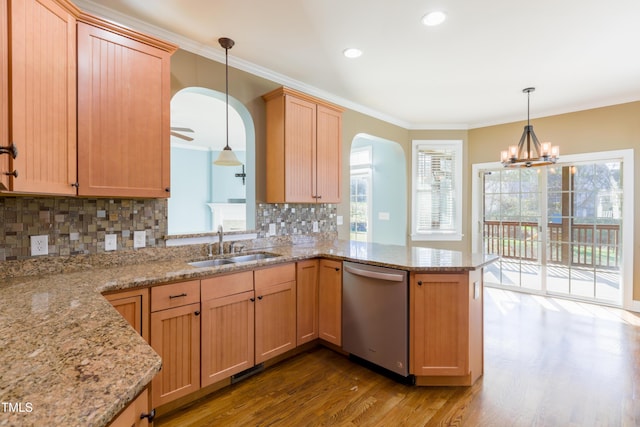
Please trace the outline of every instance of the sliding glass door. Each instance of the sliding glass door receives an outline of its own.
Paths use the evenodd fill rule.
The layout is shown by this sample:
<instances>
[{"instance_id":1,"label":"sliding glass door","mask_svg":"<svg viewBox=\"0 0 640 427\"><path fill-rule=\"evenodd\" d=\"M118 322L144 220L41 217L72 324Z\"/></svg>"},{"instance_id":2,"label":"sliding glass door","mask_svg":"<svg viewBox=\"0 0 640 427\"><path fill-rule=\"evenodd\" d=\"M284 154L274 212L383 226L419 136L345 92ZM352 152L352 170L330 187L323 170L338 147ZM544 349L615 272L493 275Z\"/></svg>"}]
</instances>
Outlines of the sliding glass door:
<instances>
[{"instance_id":1,"label":"sliding glass door","mask_svg":"<svg viewBox=\"0 0 640 427\"><path fill-rule=\"evenodd\" d=\"M484 253L500 254L501 260L485 269L485 282L489 285L521 289L529 292L558 295L619 305L622 301L621 282L621 253L623 189L621 161L593 161L538 168L509 169L497 168L481 170L482 190L482 244Z\"/></svg>"}]
</instances>

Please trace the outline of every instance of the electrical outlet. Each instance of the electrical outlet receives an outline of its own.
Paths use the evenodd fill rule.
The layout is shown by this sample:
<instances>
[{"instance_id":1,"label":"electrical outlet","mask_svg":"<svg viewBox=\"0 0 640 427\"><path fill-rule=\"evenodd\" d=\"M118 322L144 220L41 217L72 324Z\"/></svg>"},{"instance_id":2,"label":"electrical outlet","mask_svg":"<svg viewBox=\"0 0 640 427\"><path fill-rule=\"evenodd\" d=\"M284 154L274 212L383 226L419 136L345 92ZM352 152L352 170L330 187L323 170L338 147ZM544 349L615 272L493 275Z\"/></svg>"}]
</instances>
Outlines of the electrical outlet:
<instances>
[{"instance_id":1,"label":"electrical outlet","mask_svg":"<svg viewBox=\"0 0 640 427\"><path fill-rule=\"evenodd\" d=\"M343 217L342 215L338 215L337 218L337 225L343 225Z\"/></svg>"},{"instance_id":2,"label":"electrical outlet","mask_svg":"<svg viewBox=\"0 0 640 427\"><path fill-rule=\"evenodd\" d=\"M313 226L312 224L313 230L313 232L319 232L319 230L318 221L313 221Z\"/></svg>"},{"instance_id":3,"label":"electrical outlet","mask_svg":"<svg viewBox=\"0 0 640 427\"><path fill-rule=\"evenodd\" d=\"M35 236L30 236L31 250L31 256L48 255L48 235L39 235Z\"/></svg>"},{"instance_id":4,"label":"electrical outlet","mask_svg":"<svg viewBox=\"0 0 640 427\"><path fill-rule=\"evenodd\" d=\"M276 225L274 223L270 223L272 224L269 224L269 235L271 236L275 236L276 234Z\"/></svg>"},{"instance_id":5,"label":"electrical outlet","mask_svg":"<svg viewBox=\"0 0 640 427\"><path fill-rule=\"evenodd\" d=\"M117 235L115 234L106 234L105 237L105 251L113 251L117 250Z\"/></svg>"},{"instance_id":6,"label":"electrical outlet","mask_svg":"<svg viewBox=\"0 0 640 427\"><path fill-rule=\"evenodd\" d=\"M134 231L134 248L144 248L146 245L146 232L144 231Z\"/></svg>"}]
</instances>

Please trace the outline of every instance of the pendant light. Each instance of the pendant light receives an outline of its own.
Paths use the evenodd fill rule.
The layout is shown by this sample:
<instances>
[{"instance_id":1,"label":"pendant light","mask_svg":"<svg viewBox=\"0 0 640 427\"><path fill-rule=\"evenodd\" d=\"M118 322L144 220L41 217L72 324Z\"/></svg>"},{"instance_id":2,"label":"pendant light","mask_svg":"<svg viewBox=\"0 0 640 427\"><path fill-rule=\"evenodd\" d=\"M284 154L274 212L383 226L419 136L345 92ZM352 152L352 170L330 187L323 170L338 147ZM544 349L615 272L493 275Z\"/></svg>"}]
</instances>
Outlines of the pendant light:
<instances>
[{"instance_id":1,"label":"pendant light","mask_svg":"<svg viewBox=\"0 0 640 427\"><path fill-rule=\"evenodd\" d=\"M225 60L226 82L226 145L217 158L213 163L217 165L226 166L237 166L242 164L237 158L229 146L229 103L228 64L228 50L232 48L235 43L232 39L223 37L218 39L219 44L225 49Z\"/></svg>"},{"instance_id":2,"label":"pendant light","mask_svg":"<svg viewBox=\"0 0 640 427\"><path fill-rule=\"evenodd\" d=\"M542 166L556 163L559 156L559 148L556 146L552 146L550 142L544 142L541 144L535 134L529 118L529 103L530 93L536 90L534 87L524 88L522 93L527 93L527 122L520 140L517 146L513 145L507 150L501 152L501 162L505 168L513 168L538 166Z\"/></svg>"}]
</instances>

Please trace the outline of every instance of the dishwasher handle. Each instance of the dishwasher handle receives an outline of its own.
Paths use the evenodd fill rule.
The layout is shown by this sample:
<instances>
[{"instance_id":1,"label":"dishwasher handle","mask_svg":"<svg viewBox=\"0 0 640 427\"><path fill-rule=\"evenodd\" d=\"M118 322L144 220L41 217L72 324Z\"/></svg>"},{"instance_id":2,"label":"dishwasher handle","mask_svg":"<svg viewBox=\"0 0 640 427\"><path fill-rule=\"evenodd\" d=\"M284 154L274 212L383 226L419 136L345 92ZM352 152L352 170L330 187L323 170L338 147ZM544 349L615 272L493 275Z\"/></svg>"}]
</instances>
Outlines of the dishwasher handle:
<instances>
[{"instance_id":1,"label":"dishwasher handle","mask_svg":"<svg viewBox=\"0 0 640 427\"><path fill-rule=\"evenodd\" d=\"M350 265L344 265L344 269L348 272L355 275L376 279L380 280L402 282L405 278L405 274L392 273L388 273L365 269L356 268Z\"/></svg>"}]
</instances>

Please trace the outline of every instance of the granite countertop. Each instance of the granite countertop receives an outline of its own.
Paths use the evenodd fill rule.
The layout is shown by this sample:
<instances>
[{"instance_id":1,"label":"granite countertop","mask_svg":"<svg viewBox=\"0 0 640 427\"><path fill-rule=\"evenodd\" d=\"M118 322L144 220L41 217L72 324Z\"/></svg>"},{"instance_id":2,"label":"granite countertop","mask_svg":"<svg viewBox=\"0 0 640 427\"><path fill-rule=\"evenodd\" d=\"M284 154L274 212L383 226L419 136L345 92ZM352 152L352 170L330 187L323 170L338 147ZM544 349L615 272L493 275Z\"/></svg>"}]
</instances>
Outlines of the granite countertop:
<instances>
[{"instance_id":1,"label":"granite countertop","mask_svg":"<svg viewBox=\"0 0 640 427\"><path fill-rule=\"evenodd\" d=\"M258 261L203 268L191 267L184 258L103 268L90 268L83 271L61 274L11 277L0 280L0 401L0 425L37 425L104 426L141 391L148 385L161 366L161 359L100 294L105 292L191 279L322 256L329 258L425 272L465 271L482 267L496 260L495 256L432 249L341 241L336 240L307 245L289 245L264 249L282 256Z\"/></svg>"}]
</instances>

